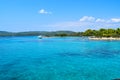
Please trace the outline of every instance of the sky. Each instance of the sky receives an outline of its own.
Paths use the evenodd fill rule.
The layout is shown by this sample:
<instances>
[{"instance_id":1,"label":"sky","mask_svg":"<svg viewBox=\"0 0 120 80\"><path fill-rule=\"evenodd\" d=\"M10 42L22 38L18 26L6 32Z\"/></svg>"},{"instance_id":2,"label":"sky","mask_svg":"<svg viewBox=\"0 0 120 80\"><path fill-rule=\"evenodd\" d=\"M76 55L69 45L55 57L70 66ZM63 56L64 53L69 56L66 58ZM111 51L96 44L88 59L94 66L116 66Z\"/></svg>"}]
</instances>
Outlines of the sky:
<instances>
[{"instance_id":1,"label":"sky","mask_svg":"<svg viewBox=\"0 0 120 80\"><path fill-rule=\"evenodd\" d=\"M61 30L80 31L84 31L88 29L92 29L109 28L119 28L120 26L120 0L0 0L0 31L9 31L13 32L30 31L56 31Z\"/></svg>"}]
</instances>

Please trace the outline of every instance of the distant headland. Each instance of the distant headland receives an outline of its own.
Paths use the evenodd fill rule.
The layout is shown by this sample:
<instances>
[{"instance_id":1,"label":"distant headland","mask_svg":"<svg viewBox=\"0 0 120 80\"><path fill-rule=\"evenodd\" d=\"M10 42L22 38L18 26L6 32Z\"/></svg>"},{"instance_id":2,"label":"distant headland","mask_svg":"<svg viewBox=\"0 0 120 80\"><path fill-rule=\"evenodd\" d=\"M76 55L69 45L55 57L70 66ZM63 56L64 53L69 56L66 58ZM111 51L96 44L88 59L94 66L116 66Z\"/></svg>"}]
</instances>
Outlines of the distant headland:
<instances>
[{"instance_id":1,"label":"distant headland","mask_svg":"<svg viewBox=\"0 0 120 80\"><path fill-rule=\"evenodd\" d=\"M0 36L2 37L11 36L9 37L14 36L37 36L42 35L47 37L58 36L62 37L71 36L83 36L90 37L90 39L119 39L120 37L120 28L114 29L106 29L102 28L98 30L87 29L86 31L82 32L67 31L50 31L52 32L48 31L34 31L20 32L14 32L0 31Z\"/></svg>"}]
</instances>

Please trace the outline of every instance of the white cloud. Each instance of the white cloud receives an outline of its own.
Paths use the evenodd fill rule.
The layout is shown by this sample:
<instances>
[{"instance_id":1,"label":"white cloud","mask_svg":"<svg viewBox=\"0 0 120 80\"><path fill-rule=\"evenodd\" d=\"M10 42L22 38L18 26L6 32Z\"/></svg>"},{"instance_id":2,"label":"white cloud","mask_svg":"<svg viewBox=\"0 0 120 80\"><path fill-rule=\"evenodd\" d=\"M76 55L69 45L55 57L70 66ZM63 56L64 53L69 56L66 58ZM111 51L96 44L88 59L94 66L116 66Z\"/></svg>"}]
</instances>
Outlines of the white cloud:
<instances>
[{"instance_id":1,"label":"white cloud","mask_svg":"<svg viewBox=\"0 0 120 80\"><path fill-rule=\"evenodd\" d=\"M45 26L52 27L53 27L59 30L61 29L64 30L70 30L83 31L87 29L92 29L107 28L116 28L120 27L120 19L118 18L105 19L92 17L93 16L88 17L90 16L85 16L79 19L81 20L79 21L80 20L76 21L70 21L57 23L48 25Z\"/></svg>"},{"instance_id":2,"label":"white cloud","mask_svg":"<svg viewBox=\"0 0 120 80\"><path fill-rule=\"evenodd\" d=\"M38 12L41 14L52 14L52 12L49 12L43 9L42 9Z\"/></svg>"},{"instance_id":3,"label":"white cloud","mask_svg":"<svg viewBox=\"0 0 120 80\"><path fill-rule=\"evenodd\" d=\"M94 17L90 16L84 16L79 20L82 21L94 21L96 19Z\"/></svg>"},{"instance_id":4,"label":"white cloud","mask_svg":"<svg viewBox=\"0 0 120 80\"><path fill-rule=\"evenodd\" d=\"M103 19L98 18L97 20L96 18L96 22L105 22L105 20Z\"/></svg>"},{"instance_id":5,"label":"white cloud","mask_svg":"<svg viewBox=\"0 0 120 80\"><path fill-rule=\"evenodd\" d=\"M120 18L112 18L111 21L114 22L120 22Z\"/></svg>"}]
</instances>

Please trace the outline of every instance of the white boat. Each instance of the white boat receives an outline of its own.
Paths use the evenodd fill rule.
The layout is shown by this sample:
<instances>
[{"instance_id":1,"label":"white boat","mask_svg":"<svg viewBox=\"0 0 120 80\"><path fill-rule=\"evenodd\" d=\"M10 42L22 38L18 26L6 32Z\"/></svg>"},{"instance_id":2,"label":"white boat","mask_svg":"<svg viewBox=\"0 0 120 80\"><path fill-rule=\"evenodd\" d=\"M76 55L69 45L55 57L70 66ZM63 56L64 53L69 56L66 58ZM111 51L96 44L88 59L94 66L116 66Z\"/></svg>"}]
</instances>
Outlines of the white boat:
<instances>
[{"instance_id":1,"label":"white boat","mask_svg":"<svg viewBox=\"0 0 120 80\"><path fill-rule=\"evenodd\" d=\"M40 35L37 37L40 39L42 39L42 36Z\"/></svg>"}]
</instances>

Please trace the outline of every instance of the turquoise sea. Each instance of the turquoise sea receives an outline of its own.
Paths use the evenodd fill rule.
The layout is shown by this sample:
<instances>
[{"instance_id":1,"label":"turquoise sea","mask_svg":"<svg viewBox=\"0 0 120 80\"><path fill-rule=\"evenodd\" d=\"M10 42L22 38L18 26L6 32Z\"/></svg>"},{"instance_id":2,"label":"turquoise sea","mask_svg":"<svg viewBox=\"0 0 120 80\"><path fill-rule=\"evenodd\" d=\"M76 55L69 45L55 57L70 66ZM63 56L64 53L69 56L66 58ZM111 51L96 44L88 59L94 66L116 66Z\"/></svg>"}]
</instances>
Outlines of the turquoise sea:
<instances>
[{"instance_id":1,"label":"turquoise sea","mask_svg":"<svg viewBox=\"0 0 120 80\"><path fill-rule=\"evenodd\" d=\"M39 39L35 36L33 37L0 37L0 80L111 80L116 78L120 78L120 41L93 41L86 39L88 38L76 37L65 37L61 38L59 37L55 37Z\"/></svg>"}]
</instances>

